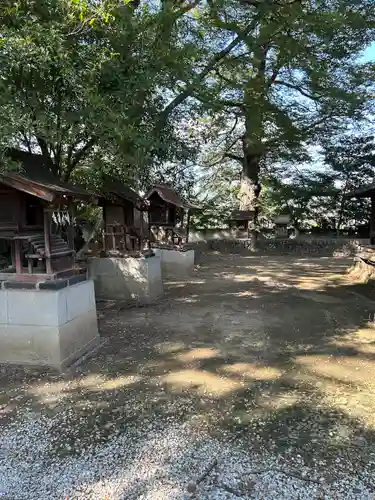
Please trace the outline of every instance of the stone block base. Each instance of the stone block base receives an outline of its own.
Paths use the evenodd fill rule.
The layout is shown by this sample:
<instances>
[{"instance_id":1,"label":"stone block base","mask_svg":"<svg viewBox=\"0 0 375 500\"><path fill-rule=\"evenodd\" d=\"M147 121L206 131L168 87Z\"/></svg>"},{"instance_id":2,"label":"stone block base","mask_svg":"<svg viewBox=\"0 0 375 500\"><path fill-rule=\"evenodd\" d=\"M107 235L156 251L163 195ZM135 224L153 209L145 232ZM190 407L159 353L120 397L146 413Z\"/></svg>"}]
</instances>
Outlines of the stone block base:
<instances>
[{"instance_id":1,"label":"stone block base","mask_svg":"<svg viewBox=\"0 0 375 500\"><path fill-rule=\"evenodd\" d=\"M153 250L156 256L159 256L161 260L163 278L182 278L191 275L194 269L195 253L193 249L182 251L173 249L159 248L154 248Z\"/></svg>"},{"instance_id":2,"label":"stone block base","mask_svg":"<svg viewBox=\"0 0 375 500\"><path fill-rule=\"evenodd\" d=\"M0 363L4 363L39 366L46 366L60 370L71 364L100 344L100 338L98 332L95 299L93 282L85 280L73 285L57 289L23 289L1 288L0 293Z\"/></svg>"},{"instance_id":3,"label":"stone block base","mask_svg":"<svg viewBox=\"0 0 375 500\"><path fill-rule=\"evenodd\" d=\"M88 259L88 273L90 278L94 280L96 296L103 299L125 301L129 303L148 304L155 302L163 295L163 287L161 269L161 262L159 257L152 256L147 258L143 257L138 258L134 257L110 258L92 258Z\"/></svg>"}]
</instances>

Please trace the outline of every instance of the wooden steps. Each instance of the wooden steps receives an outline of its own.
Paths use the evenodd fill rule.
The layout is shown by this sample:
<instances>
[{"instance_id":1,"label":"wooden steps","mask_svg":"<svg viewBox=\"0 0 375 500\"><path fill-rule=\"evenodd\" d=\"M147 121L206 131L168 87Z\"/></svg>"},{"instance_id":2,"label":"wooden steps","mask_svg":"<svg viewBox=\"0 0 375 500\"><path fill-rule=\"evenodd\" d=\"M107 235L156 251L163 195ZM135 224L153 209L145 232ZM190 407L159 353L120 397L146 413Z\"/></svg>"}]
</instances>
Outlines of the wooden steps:
<instances>
[{"instance_id":1,"label":"wooden steps","mask_svg":"<svg viewBox=\"0 0 375 500\"><path fill-rule=\"evenodd\" d=\"M50 257L59 257L71 255L75 254L74 250L70 249L68 245L63 238L59 235L51 235L50 241L51 243L51 248ZM29 239L29 243L31 246L33 251L34 252L30 251L26 254L26 258L42 259L47 257L46 252L45 246L44 235L39 233L38 235L33 236Z\"/></svg>"}]
</instances>

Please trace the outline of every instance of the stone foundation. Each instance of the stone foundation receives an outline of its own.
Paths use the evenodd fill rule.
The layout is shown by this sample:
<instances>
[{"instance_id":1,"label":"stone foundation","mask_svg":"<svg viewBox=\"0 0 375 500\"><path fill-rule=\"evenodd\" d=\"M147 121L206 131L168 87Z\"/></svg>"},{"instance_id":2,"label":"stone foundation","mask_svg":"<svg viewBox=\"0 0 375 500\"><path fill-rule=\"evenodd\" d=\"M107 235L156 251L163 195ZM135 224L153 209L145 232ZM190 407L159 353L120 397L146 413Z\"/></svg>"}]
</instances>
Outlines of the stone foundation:
<instances>
[{"instance_id":1,"label":"stone foundation","mask_svg":"<svg viewBox=\"0 0 375 500\"><path fill-rule=\"evenodd\" d=\"M283 255L320 257L343 256L355 256L359 247L363 244L362 240L339 238L323 239L307 239L303 238L289 239L280 239L274 238L266 239L260 238L256 243L255 254L266 255ZM253 253L250 239L240 239L236 240L213 240L209 242L211 250L218 251L224 253L237 253L248 254Z\"/></svg>"},{"instance_id":2,"label":"stone foundation","mask_svg":"<svg viewBox=\"0 0 375 500\"><path fill-rule=\"evenodd\" d=\"M163 287L160 257L155 256L145 257L128 257L89 258L87 264L89 278L94 279L96 296L102 299L124 301L130 303L149 304L158 300L163 295Z\"/></svg>"},{"instance_id":3,"label":"stone foundation","mask_svg":"<svg viewBox=\"0 0 375 500\"><path fill-rule=\"evenodd\" d=\"M179 278L191 275L194 269L195 253L193 249L180 250L163 248L154 248L153 250L156 256L160 256L163 278Z\"/></svg>"},{"instance_id":4,"label":"stone foundation","mask_svg":"<svg viewBox=\"0 0 375 500\"><path fill-rule=\"evenodd\" d=\"M68 280L58 280L35 284L19 282L3 282L0 292L0 363L42 366L46 366L60 370L71 364L100 345L100 338L98 333L94 287L93 282L87 280L83 277L76 277L70 284Z\"/></svg>"}]
</instances>

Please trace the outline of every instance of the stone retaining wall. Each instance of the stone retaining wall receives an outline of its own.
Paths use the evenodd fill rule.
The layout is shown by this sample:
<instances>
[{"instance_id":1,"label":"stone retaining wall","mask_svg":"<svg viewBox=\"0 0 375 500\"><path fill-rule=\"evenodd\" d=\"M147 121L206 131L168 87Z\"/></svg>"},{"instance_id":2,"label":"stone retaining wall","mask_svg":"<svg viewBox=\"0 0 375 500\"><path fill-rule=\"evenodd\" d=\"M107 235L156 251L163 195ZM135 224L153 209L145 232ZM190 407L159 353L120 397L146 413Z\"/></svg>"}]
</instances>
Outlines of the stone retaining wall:
<instances>
[{"instance_id":1,"label":"stone retaining wall","mask_svg":"<svg viewBox=\"0 0 375 500\"><path fill-rule=\"evenodd\" d=\"M240 238L244 238L248 235L246 230L214 228L213 229L197 230L190 229L189 234L189 242L192 243L218 239L219 240L235 240Z\"/></svg>"},{"instance_id":2,"label":"stone retaining wall","mask_svg":"<svg viewBox=\"0 0 375 500\"><path fill-rule=\"evenodd\" d=\"M314 256L354 256L360 247L367 244L368 240L342 239L335 239L268 239L258 240L256 254L277 255ZM231 240L222 239L208 241L210 250L218 251L224 253L249 253L253 251L250 248L252 242L248 239L243 239Z\"/></svg>"}]
</instances>

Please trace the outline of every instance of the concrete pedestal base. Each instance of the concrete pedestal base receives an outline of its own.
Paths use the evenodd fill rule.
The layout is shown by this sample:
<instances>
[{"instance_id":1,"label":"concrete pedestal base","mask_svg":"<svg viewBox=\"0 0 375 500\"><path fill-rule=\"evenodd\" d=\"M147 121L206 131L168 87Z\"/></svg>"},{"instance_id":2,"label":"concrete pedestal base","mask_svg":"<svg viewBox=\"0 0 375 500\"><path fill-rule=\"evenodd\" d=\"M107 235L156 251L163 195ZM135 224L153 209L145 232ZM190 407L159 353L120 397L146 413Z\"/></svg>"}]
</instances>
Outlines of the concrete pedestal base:
<instances>
[{"instance_id":1,"label":"concrete pedestal base","mask_svg":"<svg viewBox=\"0 0 375 500\"><path fill-rule=\"evenodd\" d=\"M155 248L153 250L156 256L159 256L161 260L163 278L179 278L188 276L192 273L194 269L195 253L192 249L184 251L162 248Z\"/></svg>"},{"instance_id":2,"label":"concrete pedestal base","mask_svg":"<svg viewBox=\"0 0 375 500\"><path fill-rule=\"evenodd\" d=\"M138 258L134 257L112 258L92 258L88 259L88 276L94 280L96 296L103 299L125 301L131 303L148 304L156 301L163 295L163 288L160 257L152 256L147 258L143 257Z\"/></svg>"},{"instance_id":3,"label":"concrete pedestal base","mask_svg":"<svg viewBox=\"0 0 375 500\"><path fill-rule=\"evenodd\" d=\"M13 289L11 285L0 290L0 363L42 366L47 366L61 370L92 350L100 344L100 338L98 333L95 298L93 282L87 280L68 286L66 280L57 280L55 289L42 289Z\"/></svg>"}]
</instances>

